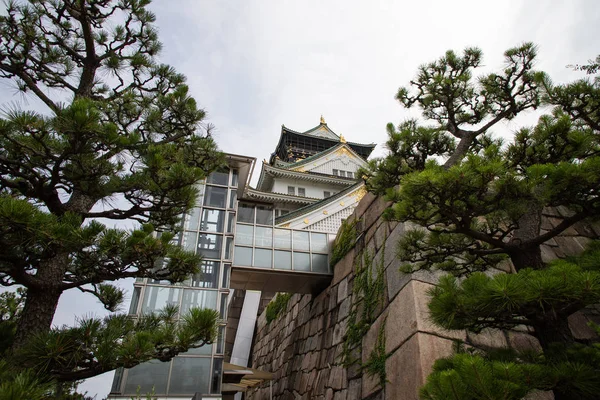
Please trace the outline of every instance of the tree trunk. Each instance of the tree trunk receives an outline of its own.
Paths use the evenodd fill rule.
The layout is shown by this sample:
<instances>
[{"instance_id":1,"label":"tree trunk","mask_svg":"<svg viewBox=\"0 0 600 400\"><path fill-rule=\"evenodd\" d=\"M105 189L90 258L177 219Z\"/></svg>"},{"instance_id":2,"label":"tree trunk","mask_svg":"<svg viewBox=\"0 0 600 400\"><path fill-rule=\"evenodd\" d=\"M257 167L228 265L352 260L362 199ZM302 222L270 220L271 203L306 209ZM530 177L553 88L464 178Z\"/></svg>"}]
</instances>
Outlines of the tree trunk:
<instances>
[{"instance_id":1,"label":"tree trunk","mask_svg":"<svg viewBox=\"0 0 600 400\"><path fill-rule=\"evenodd\" d=\"M509 254L512 262L516 270L519 271L526 268L530 268L539 269L543 268L544 264L542 260L540 246L536 246L528 249L518 249L510 252Z\"/></svg>"},{"instance_id":2,"label":"tree trunk","mask_svg":"<svg viewBox=\"0 0 600 400\"><path fill-rule=\"evenodd\" d=\"M529 268L540 269L544 267L541 255L541 249L539 245L526 248L520 247L520 244L527 241L538 237L540 233L542 214L542 207L532 202L529 206L529 211L522 215L518 221L518 228L514 230L511 242L510 244L512 248L508 252L515 268L518 271L525 268Z\"/></svg>"},{"instance_id":3,"label":"tree trunk","mask_svg":"<svg viewBox=\"0 0 600 400\"><path fill-rule=\"evenodd\" d=\"M17 350L25 344L30 338L39 333L45 332L50 329L54 314L56 310L60 296L63 292L59 290L28 289L26 298L23 310L18 322L16 333L15 340L12 346L13 351Z\"/></svg>"},{"instance_id":4,"label":"tree trunk","mask_svg":"<svg viewBox=\"0 0 600 400\"><path fill-rule=\"evenodd\" d=\"M546 350L551 343L560 343L567 346L575 343L575 340L569 326L567 317L550 317L547 315L537 320L533 325L535 331L535 335L540 342L542 349Z\"/></svg>"},{"instance_id":5,"label":"tree trunk","mask_svg":"<svg viewBox=\"0 0 600 400\"><path fill-rule=\"evenodd\" d=\"M17 350L21 347L32 337L37 334L49 331L51 327L52 322L58 303L60 297L63 291L60 286L69 262L69 255L65 252L59 252L52 258L45 262L41 263L35 276L35 284L28 287L24 307L18 322L16 331L15 340L12 346L13 351Z\"/></svg>"},{"instance_id":6,"label":"tree trunk","mask_svg":"<svg viewBox=\"0 0 600 400\"><path fill-rule=\"evenodd\" d=\"M566 317L562 318L557 316L553 318L539 319L533 326L535 330L535 335L538 339L543 350L546 351L549 347L551 343L560 343L565 346L571 345L576 342L569 327L568 320ZM562 393L555 390L553 392L555 400L569 400L573 398L571 393Z\"/></svg>"}]
</instances>

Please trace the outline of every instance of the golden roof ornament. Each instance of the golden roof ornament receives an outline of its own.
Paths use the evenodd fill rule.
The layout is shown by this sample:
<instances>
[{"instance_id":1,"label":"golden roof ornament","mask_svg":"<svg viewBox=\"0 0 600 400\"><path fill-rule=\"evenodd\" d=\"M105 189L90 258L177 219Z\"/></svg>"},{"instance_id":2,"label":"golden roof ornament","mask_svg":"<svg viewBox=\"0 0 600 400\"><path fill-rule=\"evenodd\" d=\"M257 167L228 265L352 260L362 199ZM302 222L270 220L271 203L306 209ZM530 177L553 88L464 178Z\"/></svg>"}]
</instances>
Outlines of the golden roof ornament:
<instances>
[{"instance_id":1,"label":"golden roof ornament","mask_svg":"<svg viewBox=\"0 0 600 400\"><path fill-rule=\"evenodd\" d=\"M326 123L322 114L321 113L320 119L320 123L322 124L326 124Z\"/></svg>"},{"instance_id":2,"label":"golden roof ornament","mask_svg":"<svg viewBox=\"0 0 600 400\"><path fill-rule=\"evenodd\" d=\"M341 133L340 136L340 142L343 143L347 143L347 142L343 135Z\"/></svg>"}]
</instances>

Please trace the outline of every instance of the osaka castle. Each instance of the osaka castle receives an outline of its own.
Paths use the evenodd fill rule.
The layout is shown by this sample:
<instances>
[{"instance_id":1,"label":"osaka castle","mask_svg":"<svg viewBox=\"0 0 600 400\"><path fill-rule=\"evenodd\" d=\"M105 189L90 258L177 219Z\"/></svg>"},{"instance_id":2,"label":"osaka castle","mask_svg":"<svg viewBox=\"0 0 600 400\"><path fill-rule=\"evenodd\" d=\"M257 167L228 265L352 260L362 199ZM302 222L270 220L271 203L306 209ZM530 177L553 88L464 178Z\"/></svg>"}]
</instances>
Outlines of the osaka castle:
<instances>
[{"instance_id":1,"label":"osaka castle","mask_svg":"<svg viewBox=\"0 0 600 400\"><path fill-rule=\"evenodd\" d=\"M148 393L159 400L182 399L241 399L241 393L247 388L270 378L270 371L259 371L248 368L256 318L276 292L301 293L317 293L331 282L332 272L329 261L331 244L343 220L350 215L366 191L357 171L364 166L375 145L350 142L333 131L321 116L320 124L302 133L283 126L274 151L262 164L256 188L249 187L257 159L251 156L227 154L227 166L213 173L199 185L199 195L195 207L182 217L181 231L176 239L181 246L203 256L200 272L177 284L149 279L138 279L135 283L129 312L133 317L159 311L168 305L177 305L182 315L192 307L212 308L220 312L221 322L217 342L180 354L168 362L150 361L131 368L116 371L109 399L125 399Z\"/></svg>"}]
</instances>

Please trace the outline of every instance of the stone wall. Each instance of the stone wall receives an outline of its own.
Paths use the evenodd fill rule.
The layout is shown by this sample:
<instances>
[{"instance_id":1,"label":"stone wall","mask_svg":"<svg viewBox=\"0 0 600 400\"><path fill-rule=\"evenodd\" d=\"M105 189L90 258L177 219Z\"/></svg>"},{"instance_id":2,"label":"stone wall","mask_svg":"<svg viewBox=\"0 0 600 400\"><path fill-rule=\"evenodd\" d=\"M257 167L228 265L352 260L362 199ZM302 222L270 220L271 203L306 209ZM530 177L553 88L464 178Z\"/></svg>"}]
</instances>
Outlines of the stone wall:
<instances>
[{"instance_id":1,"label":"stone wall","mask_svg":"<svg viewBox=\"0 0 600 400\"><path fill-rule=\"evenodd\" d=\"M362 199L351 218L360 220L358 226L362 233L355 247L335 266L333 279L329 287L317 296L295 294L291 297L286 312L268 325L264 313L259 317L254 341L252 367L276 373L273 383L273 399L323 399L332 400L379 399L410 400L418 398L418 391L431 371L435 360L451 354L456 339L477 347L508 346L518 349L538 347L537 341L524 330L506 332L490 330L477 335L463 331L446 331L435 326L428 318L428 291L436 282L437 274L421 271L411 274L403 274L398 271L399 264L395 256L396 243L405 230L405 225L383 221L380 214L390 204L369 194ZM375 347L380 330L384 321L385 342L387 383L382 388L378 378L364 373L357 363L345 368L342 364L343 345L353 302L354 266L365 249L375 255L375 263L383 260L385 283L383 303L377 310L376 317L353 355L365 363ZM600 231L588 226L578 225L544 247L544 256L547 260L581 251L589 238L597 236ZM597 320L592 309L587 315L579 314L572 319L578 337L588 337L593 334L586 324L589 319ZM268 384L248 392L248 398L254 400L269 399L270 388ZM550 212L545 223L546 230L554 221ZM535 398L544 399L553 398L548 394L537 394Z\"/></svg>"}]
</instances>

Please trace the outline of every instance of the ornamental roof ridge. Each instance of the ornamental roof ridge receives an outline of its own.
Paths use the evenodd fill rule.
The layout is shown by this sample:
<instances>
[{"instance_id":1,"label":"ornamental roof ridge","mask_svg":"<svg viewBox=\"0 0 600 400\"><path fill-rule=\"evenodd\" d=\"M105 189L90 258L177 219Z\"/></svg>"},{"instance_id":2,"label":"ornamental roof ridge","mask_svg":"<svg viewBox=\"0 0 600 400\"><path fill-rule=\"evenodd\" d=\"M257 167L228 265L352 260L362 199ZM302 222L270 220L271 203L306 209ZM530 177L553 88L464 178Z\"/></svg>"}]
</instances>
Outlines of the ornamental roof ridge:
<instances>
[{"instance_id":1,"label":"ornamental roof ridge","mask_svg":"<svg viewBox=\"0 0 600 400\"><path fill-rule=\"evenodd\" d=\"M336 139L320 136L313 135L308 132L310 132L317 129L323 125L317 126L305 132L301 132L295 131L282 125L282 134L285 132L289 132L289 133L303 136L313 138L325 140L332 142L332 141L336 141ZM347 145L354 145L360 147L373 148L377 145L375 143L363 144L364 143L349 142L348 140ZM334 132L330 130L337 138L337 141L339 141L340 136Z\"/></svg>"},{"instance_id":2,"label":"ornamental roof ridge","mask_svg":"<svg viewBox=\"0 0 600 400\"><path fill-rule=\"evenodd\" d=\"M318 153L301 160L294 163L288 163L288 165L281 167L286 169L290 169L306 164L319 158L326 155L336 151L339 149L344 148L359 159L364 160L361 156L354 151L348 144L349 143L341 142L339 144L331 147Z\"/></svg>"},{"instance_id":3,"label":"ornamental roof ridge","mask_svg":"<svg viewBox=\"0 0 600 400\"><path fill-rule=\"evenodd\" d=\"M265 164L262 169L267 173L273 173L290 174L297 177L307 177L309 181L311 177L315 180L325 180L329 181L333 180L337 181L342 184L346 183L349 181L356 181L356 179L337 176L321 173L309 171L298 171L271 165Z\"/></svg>"},{"instance_id":4,"label":"ornamental roof ridge","mask_svg":"<svg viewBox=\"0 0 600 400\"><path fill-rule=\"evenodd\" d=\"M308 205L302 207L280 217L275 219L275 224L280 224L291 220L303 215L320 207L335 201L344 196L354 191L364 185L364 182L361 180L350 186L329 197Z\"/></svg>"}]
</instances>

